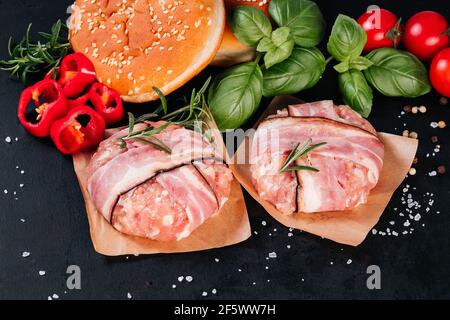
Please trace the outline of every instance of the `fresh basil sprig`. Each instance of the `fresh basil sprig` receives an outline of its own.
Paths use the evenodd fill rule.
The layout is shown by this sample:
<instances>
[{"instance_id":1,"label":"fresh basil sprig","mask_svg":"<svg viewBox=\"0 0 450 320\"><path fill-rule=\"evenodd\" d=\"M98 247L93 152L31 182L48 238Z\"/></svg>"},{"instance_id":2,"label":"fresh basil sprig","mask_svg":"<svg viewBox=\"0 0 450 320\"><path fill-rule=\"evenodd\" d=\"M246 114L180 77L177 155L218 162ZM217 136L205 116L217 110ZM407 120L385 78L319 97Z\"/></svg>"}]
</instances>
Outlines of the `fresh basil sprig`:
<instances>
[{"instance_id":1,"label":"fresh basil sprig","mask_svg":"<svg viewBox=\"0 0 450 320\"><path fill-rule=\"evenodd\" d=\"M213 82L209 90L208 101L211 113L216 121L219 130L224 131L228 129L235 129L241 126L251 117L258 107L262 98L263 76L260 66L255 62L249 62L231 68L216 77Z\"/></svg>"},{"instance_id":2,"label":"fresh basil sprig","mask_svg":"<svg viewBox=\"0 0 450 320\"><path fill-rule=\"evenodd\" d=\"M248 46L253 47L257 47L262 38L271 38L272 32L272 26L269 19L261 10L248 6L240 6L235 9L229 21L235 35L239 41Z\"/></svg>"},{"instance_id":3,"label":"fresh basil sprig","mask_svg":"<svg viewBox=\"0 0 450 320\"><path fill-rule=\"evenodd\" d=\"M321 41L325 33L325 21L319 8L315 2L304 0L271 0L269 7L269 11L274 21L280 26L289 28L296 44L296 45L304 47L313 47L318 45Z\"/></svg>"},{"instance_id":4,"label":"fresh basil sprig","mask_svg":"<svg viewBox=\"0 0 450 320\"><path fill-rule=\"evenodd\" d=\"M290 33L290 29L286 27L281 27L276 30L272 32L271 38L264 37L260 42L257 48L258 52L266 53L264 59L265 67L269 68L276 64L280 63L290 57L295 44L293 39Z\"/></svg>"},{"instance_id":5,"label":"fresh basil sprig","mask_svg":"<svg viewBox=\"0 0 450 320\"><path fill-rule=\"evenodd\" d=\"M367 41L367 35L360 25L353 19L347 16L341 14L337 18L333 27L327 46L328 52L337 60L341 62L348 60L350 61L360 56Z\"/></svg>"},{"instance_id":6,"label":"fresh basil sprig","mask_svg":"<svg viewBox=\"0 0 450 320\"><path fill-rule=\"evenodd\" d=\"M338 79L339 87L342 94L344 102L350 106L364 117L368 117L371 111L373 103L373 94L372 90L368 84L362 72L355 69L353 69L346 72L339 74Z\"/></svg>"},{"instance_id":7,"label":"fresh basil sprig","mask_svg":"<svg viewBox=\"0 0 450 320\"><path fill-rule=\"evenodd\" d=\"M326 61L321 51L316 48L307 48L295 47L290 57L281 63L278 64L269 69L263 69L263 75L264 79L263 84L263 95L266 97L271 97L279 95L283 95L294 94L312 87L317 84L326 68Z\"/></svg>"},{"instance_id":8,"label":"fresh basil sprig","mask_svg":"<svg viewBox=\"0 0 450 320\"><path fill-rule=\"evenodd\" d=\"M373 51L366 56L373 64L371 67L364 71L366 77L370 84L384 95L392 97L416 97L421 96L430 92L431 88L426 67L419 59L410 53L391 48L382 48Z\"/></svg>"}]
</instances>

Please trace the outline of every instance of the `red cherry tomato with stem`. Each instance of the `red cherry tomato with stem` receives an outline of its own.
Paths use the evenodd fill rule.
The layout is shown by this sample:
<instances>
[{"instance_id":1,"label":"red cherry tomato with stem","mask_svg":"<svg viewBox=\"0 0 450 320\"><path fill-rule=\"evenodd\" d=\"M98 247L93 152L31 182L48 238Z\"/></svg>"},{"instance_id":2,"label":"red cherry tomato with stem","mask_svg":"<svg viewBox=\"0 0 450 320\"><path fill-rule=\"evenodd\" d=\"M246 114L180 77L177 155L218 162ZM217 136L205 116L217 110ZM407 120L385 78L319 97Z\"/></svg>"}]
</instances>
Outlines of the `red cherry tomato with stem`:
<instances>
[{"instance_id":1,"label":"red cherry tomato with stem","mask_svg":"<svg viewBox=\"0 0 450 320\"><path fill-rule=\"evenodd\" d=\"M420 59L427 62L431 61L438 52L444 48L448 47L450 43L449 32L449 26L448 22L444 16L437 12L431 11L422 11L413 16L407 21L403 38L404 48L415 55Z\"/></svg>"},{"instance_id":2,"label":"red cherry tomato with stem","mask_svg":"<svg viewBox=\"0 0 450 320\"><path fill-rule=\"evenodd\" d=\"M367 35L367 42L363 51L366 53L379 48L388 47L396 47L401 40L401 33L402 29L401 24L401 19L398 19L395 14L385 9L376 9L372 10L369 10L360 17L357 21L365 31Z\"/></svg>"}]
</instances>

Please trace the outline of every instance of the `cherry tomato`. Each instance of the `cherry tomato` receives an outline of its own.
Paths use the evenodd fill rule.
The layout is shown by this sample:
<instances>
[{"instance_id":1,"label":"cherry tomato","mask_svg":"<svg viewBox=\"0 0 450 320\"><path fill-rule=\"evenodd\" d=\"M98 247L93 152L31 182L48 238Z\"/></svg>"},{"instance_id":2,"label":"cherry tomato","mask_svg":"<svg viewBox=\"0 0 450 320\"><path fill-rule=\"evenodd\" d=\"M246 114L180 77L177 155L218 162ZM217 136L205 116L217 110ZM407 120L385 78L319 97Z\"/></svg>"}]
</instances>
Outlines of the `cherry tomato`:
<instances>
[{"instance_id":1,"label":"cherry tomato","mask_svg":"<svg viewBox=\"0 0 450 320\"><path fill-rule=\"evenodd\" d=\"M366 32L367 36L367 42L364 49L366 53L378 48L387 47L396 47L401 39L401 28L399 20L395 14L385 9L376 9L374 10L370 10L363 14L357 21Z\"/></svg>"},{"instance_id":2,"label":"cherry tomato","mask_svg":"<svg viewBox=\"0 0 450 320\"><path fill-rule=\"evenodd\" d=\"M403 42L406 49L415 55L420 59L424 61L431 61L436 54L441 50L449 46L450 40L448 34L448 29L449 25L445 17L439 13L432 11L421 11L408 20L403 38Z\"/></svg>"},{"instance_id":3,"label":"cherry tomato","mask_svg":"<svg viewBox=\"0 0 450 320\"><path fill-rule=\"evenodd\" d=\"M430 70L430 77L432 84L436 91L438 91L442 96L450 97L450 48L446 48L439 52L434 58L431 65Z\"/></svg>"}]
</instances>

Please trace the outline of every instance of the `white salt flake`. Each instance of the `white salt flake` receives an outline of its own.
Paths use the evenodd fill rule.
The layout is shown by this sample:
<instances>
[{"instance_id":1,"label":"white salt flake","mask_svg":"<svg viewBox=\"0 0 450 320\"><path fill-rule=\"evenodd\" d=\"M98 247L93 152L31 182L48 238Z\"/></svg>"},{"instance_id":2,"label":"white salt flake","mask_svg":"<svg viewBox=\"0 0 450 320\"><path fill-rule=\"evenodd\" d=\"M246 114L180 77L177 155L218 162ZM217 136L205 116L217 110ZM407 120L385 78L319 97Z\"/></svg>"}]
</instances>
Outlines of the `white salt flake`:
<instances>
[{"instance_id":1,"label":"white salt flake","mask_svg":"<svg viewBox=\"0 0 450 320\"><path fill-rule=\"evenodd\" d=\"M6 189L4 189L4 194L8 194L8 190Z\"/></svg>"},{"instance_id":2,"label":"white salt flake","mask_svg":"<svg viewBox=\"0 0 450 320\"><path fill-rule=\"evenodd\" d=\"M266 221L263 220L261 223L264 227L265 226L267 225Z\"/></svg>"},{"instance_id":3,"label":"white salt flake","mask_svg":"<svg viewBox=\"0 0 450 320\"><path fill-rule=\"evenodd\" d=\"M203 297L205 297L209 294L205 291L203 291L202 294Z\"/></svg>"},{"instance_id":4,"label":"white salt flake","mask_svg":"<svg viewBox=\"0 0 450 320\"><path fill-rule=\"evenodd\" d=\"M174 283L172 286L173 290L174 289L177 287Z\"/></svg>"},{"instance_id":5,"label":"white salt flake","mask_svg":"<svg viewBox=\"0 0 450 320\"><path fill-rule=\"evenodd\" d=\"M292 237L293 235L293 233L289 232L288 235L288 237Z\"/></svg>"},{"instance_id":6,"label":"white salt flake","mask_svg":"<svg viewBox=\"0 0 450 320\"><path fill-rule=\"evenodd\" d=\"M276 252L272 252L268 254L269 258L277 258L277 256Z\"/></svg>"},{"instance_id":7,"label":"white salt flake","mask_svg":"<svg viewBox=\"0 0 450 320\"><path fill-rule=\"evenodd\" d=\"M187 282L192 282L193 281L193 277L191 276L186 276L185 279Z\"/></svg>"},{"instance_id":8,"label":"white salt flake","mask_svg":"<svg viewBox=\"0 0 450 320\"><path fill-rule=\"evenodd\" d=\"M127 298L130 299L132 299L132 297L131 293L128 292L127 294Z\"/></svg>"},{"instance_id":9,"label":"white salt flake","mask_svg":"<svg viewBox=\"0 0 450 320\"><path fill-rule=\"evenodd\" d=\"M178 279L179 282L181 282L185 279L184 278L183 276L179 276Z\"/></svg>"},{"instance_id":10,"label":"white salt flake","mask_svg":"<svg viewBox=\"0 0 450 320\"><path fill-rule=\"evenodd\" d=\"M11 137L7 136L5 139L5 142L9 144L9 142L10 144L12 140Z\"/></svg>"},{"instance_id":11,"label":"white salt flake","mask_svg":"<svg viewBox=\"0 0 450 320\"><path fill-rule=\"evenodd\" d=\"M347 265L351 264L352 263L352 259L348 259L347 261Z\"/></svg>"},{"instance_id":12,"label":"white salt flake","mask_svg":"<svg viewBox=\"0 0 450 320\"><path fill-rule=\"evenodd\" d=\"M421 215L419 213L415 215L414 218L415 221L419 221L421 219Z\"/></svg>"},{"instance_id":13,"label":"white salt flake","mask_svg":"<svg viewBox=\"0 0 450 320\"><path fill-rule=\"evenodd\" d=\"M53 294L52 297L54 299L59 299L59 296L57 294Z\"/></svg>"},{"instance_id":14,"label":"white salt flake","mask_svg":"<svg viewBox=\"0 0 450 320\"><path fill-rule=\"evenodd\" d=\"M218 263L220 260L217 258L215 258L215 262Z\"/></svg>"},{"instance_id":15,"label":"white salt flake","mask_svg":"<svg viewBox=\"0 0 450 320\"><path fill-rule=\"evenodd\" d=\"M212 291L212 294L216 295L217 294L217 290L216 289L212 289L211 293Z\"/></svg>"},{"instance_id":16,"label":"white salt flake","mask_svg":"<svg viewBox=\"0 0 450 320\"><path fill-rule=\"evenodd\" d=\"M22 257L27 258L25 257L29 257L31 253L26 251L22 253Z\"/></svg>"},{"instance_id":17,"label":"white salt flake","mask_svg":"<svg viewBox=\"0 0 450 320\"><path fill-rule=\"evenodd\" d=\"M42 276L44 276L46 273L46 271L42 270L40 272L39 270L39 275Z\"/></svg>"}]
</instances>

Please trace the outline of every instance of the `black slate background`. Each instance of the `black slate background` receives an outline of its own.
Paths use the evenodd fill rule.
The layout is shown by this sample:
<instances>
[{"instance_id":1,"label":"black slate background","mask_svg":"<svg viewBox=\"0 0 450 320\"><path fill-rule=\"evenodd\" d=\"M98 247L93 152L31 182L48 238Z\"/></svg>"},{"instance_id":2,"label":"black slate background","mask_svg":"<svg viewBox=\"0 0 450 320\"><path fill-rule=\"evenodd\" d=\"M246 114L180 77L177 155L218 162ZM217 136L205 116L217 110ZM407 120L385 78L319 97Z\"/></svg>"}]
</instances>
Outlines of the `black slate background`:
<instances>
[{"instance_id":1,"label":"black slate background","mask_svg":"<svg viewBox=\"0 0 450 320\"><path fill-rule=\"evenodd\" d=\"M363 299L410 298L415 299L450 298L450 217L449 206L450 174L430 178L427 174L441 164L450 165L449 145L449 129L432 129L429 122L444 120L450 125L450 106L444 107L438 104L439 97L435 92L415 100L386 98L376 94L374 110L370 119L380 132L401 133L405 128L419 132L420 141L418 173L404 182L410 185L415 199L423 204L421 222L414 222L414 231L408 236L390 237L370 234L364 243L357 248L347 247L295 230L292 237L288 237L288 229L277 223L252 199L246 194L248 208L253 230L259 233L245 242L232 247L195 253L133 257L107 258L95 253L91 244L83 202L72 167L70 158L61 156L49 141L36 139L25 133L16 118L16 107L22 85L9 79L6 73L0 73L0 299L44 299L56 293L60 299L127 299L127 292L135 299L203 299L202 291L208 292L208 298L289 299ZM5 58L7 41L10 35L19 38L24 32L29 22L33 22L35 31L46 31L57 18L67 18L66 9L71 1L0 0L0 56ZM450 7L445 1L399 1L377 1L378 5L392 10L405 19L420 10L433 9L448 14ZM358 17L371 1L318 1L330 27L339 12ZM334 99L339 102L336 78L330 67L318 86L299 95L303 100ZM406 218L399 217L398 213L402 208L402 186L396 193L376 229L410 230L402 226ZM366 268L373 264L379 265L382 272L382 290L368 290L366 286ZM80 266L82 273L82 289L70 291L66 286L66 268L72 264ZM405 104L425 105L429 108L427 114L399 116ZM434 157L424 156L433 152L431 135L438 135L442 151ZM178 283L177 277L191 275L194 281ZM129 110L151 110L151 105L133 106ZM216 70L210 69L202 73L196 84ZM435 199L430 212L424 211L429 198ZM266 260L269 252L277 252L277 259ZM9 144L3 140L8 136L20 139ZM26 258L21 257L25 250L32 254ZM38 270L46 270L46 276L39 276ZM217 295L210 293L213 288L217 289ZM423 196L427 191L435 196ZM388 221L395 221L394 228ZM185 90L193 88L191 83Z\"/></svg>"}]
</instances>

